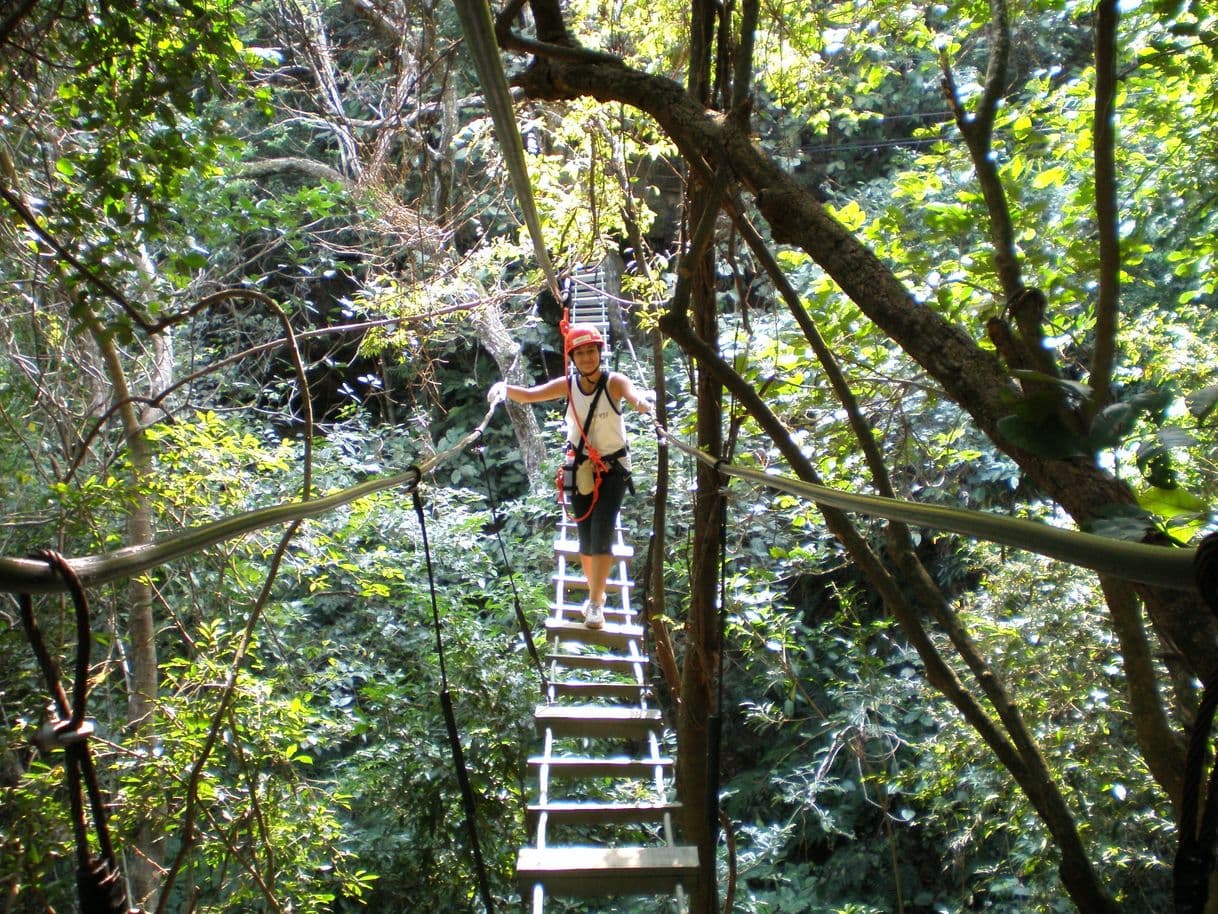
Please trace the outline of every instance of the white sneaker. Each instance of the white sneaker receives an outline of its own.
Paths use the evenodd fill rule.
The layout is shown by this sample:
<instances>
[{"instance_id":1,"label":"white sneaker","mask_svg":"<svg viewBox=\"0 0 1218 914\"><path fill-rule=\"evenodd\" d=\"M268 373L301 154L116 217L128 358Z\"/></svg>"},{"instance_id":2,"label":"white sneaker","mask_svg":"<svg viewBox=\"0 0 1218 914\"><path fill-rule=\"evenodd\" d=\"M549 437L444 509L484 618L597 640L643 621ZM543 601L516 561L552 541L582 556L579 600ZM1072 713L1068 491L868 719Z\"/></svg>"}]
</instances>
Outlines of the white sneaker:
<instances>
[{"instance_id":1,"label":"white sneaker","mask_svg":"<svg viewBox=\"0 0 1218 914\"><path fill-rule=\"evenodd\" d=\"M592 629L599 629L603 627L604 623L603 606L589 602L585 607L584 616L584 623L587 628Z\"/></svg>"}]
</instances>

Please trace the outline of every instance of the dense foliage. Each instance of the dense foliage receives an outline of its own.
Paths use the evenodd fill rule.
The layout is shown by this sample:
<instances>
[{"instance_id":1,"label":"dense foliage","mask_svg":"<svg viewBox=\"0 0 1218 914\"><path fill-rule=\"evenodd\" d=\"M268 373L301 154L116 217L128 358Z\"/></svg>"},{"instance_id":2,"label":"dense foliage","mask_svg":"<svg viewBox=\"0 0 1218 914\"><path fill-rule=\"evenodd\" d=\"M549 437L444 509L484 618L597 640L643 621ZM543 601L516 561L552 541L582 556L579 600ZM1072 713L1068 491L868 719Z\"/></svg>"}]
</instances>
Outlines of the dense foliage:
<instances>
[{"instance_id":1,"label":"dense foliage","mask_svg":"<svg viewBox=\"0 0 1218 914\"><path fill-rule=\"evenodd\" d=\"M0 23L0 186L3 196L0 320L0 556L97 554L403 470L456 443L484 417L486 386L511 370L538 379L560 370L560 342L453 13L447 4L160 0L143 4L23 3ZM789 284L842 366L896 495L1140 538L1152 535L1193 543L1212 527L1215 257L1215 15L1196 3L1130 5L1117 29L1118 355L1106 397L1092 374L1105 284L1096 172L1097 8L1073 2L911 4L875 2L764 9L755 34L749 127L756 149L868 247L917 300L1004 363L1013 380L996 423L983 422L913 346L875 320L820 258L795 244L772 246ZM438 694L450 688L479 805L477 826L496 898L512 906L538 681L516 623L516 600L534 626L545 612L554 508L547 483L560 434L555 411L538 412L546 463L531 475L506 416L498 414L479 451L463 450L422 481L419 510L402 491L379 492L293 528L263 528L154 569L138 582L92 588L94 755L133 895L166 911L449 911L477 905L472 856ZM1139 667L1134 637L1091 572L929 530L911 531L910 550L944 600L926 600L888 525L860 519L856 533L914 603L926 644L811 503L733 482L727 511L722 805L732 826L719 863L740 912L1064 912L1080 906L1062 887L1062 829L926 659L1024 725L1114 911L1167 910L1179 783L1148 747L1143 724L1162 712L1165 754L1181 749L1211 640L1199 616L1197 646L1170 643ZM697 150L647 106L566 87L558 100L526 100L517 109L547 246L563 268L620 260L628 337L615 350L618 368L667 388L669 427L692 438L698 364L668 340L657 363L650 343L676 285L688 227L678 206ZM853 491L880 485L851 415L739 227L724 223L715 243L719 351L742 384L759 394L825 483ZM13 912L71 909L75 860L60 753L33 747L48 693L10 601L0 635L0 880ZM672 4L578 4L563 8L571 38L652 76L683 80L691 53L687 8ZM1016 321L992 230L998 208L982 187L986 161L994 166L1024 283L1048 301L1031 367L1014 365L993 322ZM667 523L665 610L679 653L692 572L691 465L674 462ZM1010 13L1010 57L988 153L979 159L961 138L986 93L998 14ZM1087 467L1130 489L1130 502L1085 512L1045 485L1041 467ZM781 468L783 447L735 396L726 403L734 461ZM660 452L653 437L635 436L639 492L623 518L643 552ZM67 677L76 644L67 600L39 595L34 610ZM744 11L725 3L716 74L725 99ZM153 712L136 713L141 663L155 672ZM622 901L554 910L654 910L654 901ZM143 644L132 622L146 599L156 637ZM444 680L431 624L441 620Z\"/></svg>"}]
</instances>

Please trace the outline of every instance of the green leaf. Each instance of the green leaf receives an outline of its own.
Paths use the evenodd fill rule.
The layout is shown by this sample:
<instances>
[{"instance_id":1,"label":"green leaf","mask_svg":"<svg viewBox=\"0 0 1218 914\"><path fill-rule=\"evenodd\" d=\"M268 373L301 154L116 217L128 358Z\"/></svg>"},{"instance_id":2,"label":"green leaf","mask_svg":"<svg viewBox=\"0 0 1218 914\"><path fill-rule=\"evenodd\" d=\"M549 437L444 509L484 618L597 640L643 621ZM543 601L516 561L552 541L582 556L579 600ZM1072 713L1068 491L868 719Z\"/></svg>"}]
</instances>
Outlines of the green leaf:
<instances>
[{"instance_id":1,"label":"green leaf","mask_svg":"<svg viewBox=\"0 0 1218 914\"><path fill-rule=\"evenodd\" d=\"M1139 392L1123 401L1128 403L1139 413L1145 412L1158 421L1162 421L1165 416L1167 409L1176 397L1170 384Z\"/></svg>"},{"instance_id":2,"label":"green leaf","mask_svg":"<svg viewBox=\"0 0 1218 914\"><path fill-rule=\"evenodd\" d=\"M1115 403L1103 408L1094 418L1088 437L1088 443L1094 451L1114 447L1119 444L1130 429L1135 415L1135 409L1127 403Z\"/></svg>"},{"instance_id":3,"label":"green leaf","mask_svg":"<svg viewBox=\"0 0 1218 914\"><path fill-rule=\"evenodd\" d=\"M997 423L998 432L1012 444L1039 456L1055 459L1090 456L1085 444L1056 417L1046 416L1036 420L1014 415L1005 417Z\"/></svg>"},{"instance_id":4,"label":"green leaf","mask_svg":"<svg viewBox=\"0 0 1218 914\"><path fill-rule=\"evenodd\" d=\"M1164 426L1156 431L1155 438L1166 448L1181 448L1195 446L1198 442L1197 438L1186 430L1175 426Z\"/></svg>"},{"instance_id":5,"label":"green leaf","mask_svg":"<svg viewBox=\"0 0 1218 914\"><path fill-rule=\"evenodd\" d=\"M1033 187L1037 189L1044 189L1050 187L1062 187L1066 182L1068 175L1067 168L1060 166L1055 166L1046 169L1037 174L1033 181Z\"/></svg>"},{"instance_id":6,"label":"green leaf","mask_svg":"<svg viewBox=\"0 0 1218 914\"><path fill-rule=\"evenodd\" d=\"M1181 487L1165 488L1150 486L1137 494L1138 503L1147 510L1166 518L1170 518L1185 514L1197 514L1209 510L1206 502Z\"/></svg>"},{"instance_id":7,"label":"green leaf","mask_svg":"<svg viewBox=\"0 0 1218 914\"><path fill-rule=\"evenodd\" d=\"M1218 402L1218 385L1212 385L1201 390L1188 394L1185 398L1190 413L1199 423L1205 420Z\"/></svg>"},{"instance_id":8,"label":"green leaf","mask_svg":"<svg viewBox=\"0 0 1218 914\"><path fill-rule=\"evenodd\" d=\"M1041 372L1023 369L1011 371L1012 376L1019 380L1024 380L1053 386L1063 390L1072 395L1084 400L1089 399L1092 395L1092 388L1080 382L1064 378L1057 377Z\"/></svg>"}]
</instances>

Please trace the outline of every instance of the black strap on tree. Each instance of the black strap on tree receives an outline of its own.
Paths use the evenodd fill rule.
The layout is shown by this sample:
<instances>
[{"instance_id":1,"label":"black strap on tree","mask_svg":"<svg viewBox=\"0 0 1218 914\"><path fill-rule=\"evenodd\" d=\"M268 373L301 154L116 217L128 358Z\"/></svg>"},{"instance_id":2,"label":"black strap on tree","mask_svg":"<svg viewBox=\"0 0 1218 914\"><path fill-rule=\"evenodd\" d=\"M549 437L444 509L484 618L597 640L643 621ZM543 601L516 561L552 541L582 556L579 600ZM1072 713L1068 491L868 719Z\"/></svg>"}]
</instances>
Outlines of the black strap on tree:
<instances>
[{"instance_id":1,"label":"black strap on tree","mask_svg":"<svg viewBox=\"0 0 1218 914\"><path fill-rule=\"evenodd\" d=\"M74 603L77 634L75 677L71 706L61 682L58 666L47 650L33 612L32 597L26 593L19 596L22 623L52 698L50 712L56 719L45 724L33 738L44 753L62 747L75 842L78 898L82 914L139 914L138 910L129 907L124 883L120 876L107 825L106 808L88 744L95 725L86 719L91 636L88 605L82 583L64 557L49 549L37 554L65 579ZM87 793L99 851L97 856L91 856L84 804L84 793Z\"/></svg>"},{"instance_id":2,"label":"black strap on tree","mask_svg":"<svg viewBox=\"0 0 1218 914\"><path fill-rule=\"evenodd\" d=\"M480 894L487 914L494 914L494 907L477 831L475 798L469 778L447 681L444 652L433 568L421 496L416 485L412 493L414 506L420 527L429 584L436 652L438 657L441 681L440 697L455 768L462 795L466 819L467 831L474 857Z\"/></svg>"},{"instance_id":3,"label":"black strap on tree","mask_svg":"<svg viewBox=\"0 0 1218 914\"><path fill-rule=\"evenodd\" d=\"M1212 678L1205 683L1201 702L1197 712L1188 748L1182 797L1178 845L1173 867L1173 891L1176 914L1201 914L1207 907L1210 879L1215 863L1215 847L1218 836L1218 763L1211 771L1205 794L1204 811L1200 811L1201 782L1215 713L1218 708L1218 681ZM1194 562L1194 575L1198 590L1211 611L1218 615L1218 534L1210 533L1197 547Z\"/></svg>"},{"instance_id":4,"label":"black strap on tree","mask_svg":"<svg viewBox=\"0 0 1218 914\"><path fill-rule=\"evenodd\" d=\"M642 614L644 638L644 654L648 653L654 637L651 628L654 603L650 589L657 537L654 527L649 533L647 550L640 574L635 579L644 582L638 587ZM659 450L667 451L668 444L661 431L661 426L654 416L649 414ZM672 692L666 677L660 673L652 672L652 679L663 683L667 691ZM657 491L656 498L666 497L666 492ZM674 704L679 700L680 695L674 695L670 697ZM658 652L658 647L650 653L654 656ZM657 476L657 487L661 484Z\"/></svg>"},{"instance_id":5,"label":"black strap on tree","mask_svg":"<svg viewBox=\"0 0 1218 914\"><path fill-rule=\"evenodd\" d=\"M720 824L719 803L722 729L723 679L727 607L726 596L726 571L727 501L725 479L721 467L727 462L721 459L715 463L716 474L721 483L719 490L719 597L718 620L719 628L715 707L709 723L709 738L707 768L707 789L706 804L711 848L717 848ZM712 898L717 905L718 887L712 871Z\"/></svg>"},{"instance_id":6,"label":"black strap on tree","mask_svg":"<svg viewBox=\"0 0 1218 914\"><path fill-rule=\"evenodd\" d=\"M482 528L484 533L494 533L498 543L502 560L507 572L512 593L516 619L539 677L541 691L543 698L549 699L549 682L532 635L531 626L524 613L515 580L514 571L508 557L501 533L506 521L498 514L498 507L485 457L485 449L479 445L475 450L480 459L488 496L488 501L492 520Z\"/></svg>"}]
</instances>

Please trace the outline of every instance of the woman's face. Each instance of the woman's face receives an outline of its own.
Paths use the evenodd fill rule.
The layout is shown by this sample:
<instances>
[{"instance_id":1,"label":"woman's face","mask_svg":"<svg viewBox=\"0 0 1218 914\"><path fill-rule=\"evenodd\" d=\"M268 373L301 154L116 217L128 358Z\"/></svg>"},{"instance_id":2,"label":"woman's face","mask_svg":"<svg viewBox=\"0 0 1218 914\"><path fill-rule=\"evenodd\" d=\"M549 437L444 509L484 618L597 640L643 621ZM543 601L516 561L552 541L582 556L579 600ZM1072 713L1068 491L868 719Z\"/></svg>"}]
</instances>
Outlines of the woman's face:
<instances>
[{"instance_id":1,"label":"woman's face","mask_svg":"<svg viewBox=\"0 0 1218 914\"><path fill-rule=\"evenodd\" d=\"M598 344L590 343L578 347L570 352L577 369L582 374L587 374L595 371L599 366L601 354Z\"/></svg>"}]
</instances>

